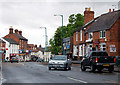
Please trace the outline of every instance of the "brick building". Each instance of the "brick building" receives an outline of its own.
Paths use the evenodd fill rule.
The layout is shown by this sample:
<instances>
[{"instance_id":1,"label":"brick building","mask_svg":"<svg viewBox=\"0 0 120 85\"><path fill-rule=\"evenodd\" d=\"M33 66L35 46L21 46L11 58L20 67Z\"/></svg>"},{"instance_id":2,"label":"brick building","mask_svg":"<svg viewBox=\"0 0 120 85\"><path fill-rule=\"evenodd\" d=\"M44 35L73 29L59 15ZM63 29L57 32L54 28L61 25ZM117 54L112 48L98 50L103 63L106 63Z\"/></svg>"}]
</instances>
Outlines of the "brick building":
<instances>
[{"instance_id":1,"label":"brick building","mask_svg":"<svg viewBox=\"0 0 120 85\"><path fill-rule=\"evenodd\" d=\"M87 53L93 50L94 48L94 50L98 50L107 51L110 57L111 56L120 56L120 44L119 46L120 40L120 23L119 25L120 21L120 10L114 11L114 9L111 13L111 8L108 13L104 14L101 15L101 16L94 18L94 11L91 11L90 8L86 8L84 12L84 26L83 26L78 29L74 31L73 38L73 56L78 58L79 59Z\"/></svg>"},{"instance_id":2,"label":"brick building","mask_svg":"<svg viewBox=\"0 0 120 85\"><path fill-rule=\"evenodd\" d=\"M63 40L63 46L64 50L63 54L67 55L68 57L69 55L69 58L73 59L72 55L73 51L73 36L65 38Z\"/></svg>"},{"instance_id":3,"label":"brick building","mask_svg":"<svg viewBox=\"0 0 120 85\"><path fill-rule=\"evenodd\" d=\"M32 44L28 44L27 46L28 54L30 59L28 60L32 60L33 61L34 60L35 62L37 58L38 60L38 55L37 54L39 50L37 46L37 45Z\"/></svg>"},{"instance_id":4,"label":"brick building","mask_svg":"<svg viewBox=\"0 0 120 85\"><path fill-rule=\"evenodd\" d=\"M5 54L4 53L6 43L1 39L0 40L0 50L4 52L2 52L1 51L2 62L5 58Z\"/></svg>"},{"instance_id":5,"label":"brick building","mask_svg":"<svg viewBox=\"0 0 120 85\"><path fill-rule=\"evenodd\" d=\"M9 30L9 34L4 37L5 38L13 39L15 41L19 44L19 56L23 59L25 59L26 51L27 51L27 47L28 39L26 39L26 38L22 36L22 31L18 31L16 28L14 32L13 31L13 27L11 26Z\"/></svg>"},{"instance_id":6,"label":"brick building","mask_svg":"<svg viewBox=\"0 0 120 85\"><path fill-rule=\"evenodd\" d=\"M1 38L5 43L4 49L5 53L4 52L4 57L3 61L8 61L13 57L15 57L19 55L19 44L15 41L13 39L5 38Z\"/></svg>"}]
</instances>

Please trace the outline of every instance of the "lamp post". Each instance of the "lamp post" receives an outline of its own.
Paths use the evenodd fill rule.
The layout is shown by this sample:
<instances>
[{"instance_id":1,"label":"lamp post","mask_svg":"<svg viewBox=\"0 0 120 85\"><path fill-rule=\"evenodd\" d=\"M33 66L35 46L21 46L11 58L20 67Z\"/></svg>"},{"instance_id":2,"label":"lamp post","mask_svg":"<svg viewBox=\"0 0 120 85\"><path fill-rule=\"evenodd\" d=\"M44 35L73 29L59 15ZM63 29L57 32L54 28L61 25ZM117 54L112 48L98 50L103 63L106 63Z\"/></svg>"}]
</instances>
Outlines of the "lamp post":
<instances>
[{"instance_id":1,"label":"lamp post","mask_svg":"<svg viewBox=\"0 0 120 85\"><path fill-rule=\"evenodd\" d=\"M47 33L47 28L45 27L41 27L39 28L44 28L45 30L45 51L47 51L48 40L47 36L48 38Z\"/></svg>"},{"instance_id":2,"label":"lamp post","mask_svg":"<svg viewBox=\"0 0 120 85\"><path fill-rule=\"evenodd\" d=\"M64 51L63 44L63 15L53 15L56 16L61 16L62 18L62 55Z\"/></svg>"}]
</instances>

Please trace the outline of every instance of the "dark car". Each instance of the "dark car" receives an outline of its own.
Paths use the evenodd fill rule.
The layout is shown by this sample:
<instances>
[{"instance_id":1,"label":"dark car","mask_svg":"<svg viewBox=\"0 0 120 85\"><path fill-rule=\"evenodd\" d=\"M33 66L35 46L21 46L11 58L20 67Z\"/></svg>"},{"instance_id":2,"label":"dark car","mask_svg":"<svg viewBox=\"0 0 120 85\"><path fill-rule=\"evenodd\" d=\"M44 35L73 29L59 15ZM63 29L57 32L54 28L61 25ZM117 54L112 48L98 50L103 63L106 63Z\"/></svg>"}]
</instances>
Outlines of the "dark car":
<instances>
[{"instance_id":1,"label":"dark car","mask_svg":"<svg viewBox=\"0 0 120 85\"><path fill-rule=\"evenodd\" d=\"M114 71L115 60L115 56L108 56L107 52L103 51L93 51L89 53L85 56L84 57L81 62L81 70L84 71L88 68L89 69L93 72L97 69L99 71L100 71L104 68L107 68L109 71L110 72Z\"/></svg>"},{"instance_id":2,"label":"dark car","mask_svg":"<svg viewBox=\"0 0 120 85\"><path fill-rule=\"evenodd\" d=\"M41 58L39 58L35 61L39 62L43 62L44 60Z\"/></svg>"},{"instance_id":3,"label":"dark car","mask_svg":"<svg viewBox=\"0 0 120 85\"><path fill-rule=\"evenodd\" d=\"M10 60L11 63L16 62L18 63L19 61L17 57L12 57Z\"/></svg>"},{"instance_id":4,"label":"dark car","mask_svg":"<svg viewBox=\"0 0 120 85\"><path fill-rule=\"evenodd\" d=\"M50 71L52 67L53 68L57 68L55 69L59 68L63 68L64 70L68 70L66 69L71 70L71 60L66 57L68 56L64 55L55 55L49 62L48 67Z\"/></svg>"}]
</instances>

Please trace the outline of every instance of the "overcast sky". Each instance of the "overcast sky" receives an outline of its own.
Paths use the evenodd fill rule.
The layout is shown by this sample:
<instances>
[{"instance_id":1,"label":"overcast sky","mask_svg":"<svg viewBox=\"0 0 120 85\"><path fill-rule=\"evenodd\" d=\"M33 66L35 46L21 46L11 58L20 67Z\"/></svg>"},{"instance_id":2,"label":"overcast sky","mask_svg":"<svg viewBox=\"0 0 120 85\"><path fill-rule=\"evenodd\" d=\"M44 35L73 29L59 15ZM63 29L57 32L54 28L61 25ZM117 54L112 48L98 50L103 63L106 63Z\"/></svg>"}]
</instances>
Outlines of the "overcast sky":
<instances>
[{"instance_id":1,"label":"overcast sky","mask_svg":"<svg viewBox=\"0 0 120 85\"><path fill-rule=\"evenodd\" d=\"M120 1L120 0L0 0L0 37L2 37L8 34L9 32L9 27L12 26L13 26L14 29L22 30L23 34L23 36L27 38L29 44L35 44L45 46L45 31L44 29L40 29L40 26L45 27L47 28L48 42L49 40L49 39L53 37L56 30L60 25L61 27L62 21L60 20L62 20L60 16L55 17L54 14L62 14L64 17L64 25L67 25L69 15L74 14L81 13L82 15L86 7L91 7L92 11L93 9L95 13L95 17L96 17L104 13L107 13L109 10L109 8L113 9L114 7L117 11L118 7L118 1ZM112 6L113 5L115 6Z\"/></svg>"}]
</instances>

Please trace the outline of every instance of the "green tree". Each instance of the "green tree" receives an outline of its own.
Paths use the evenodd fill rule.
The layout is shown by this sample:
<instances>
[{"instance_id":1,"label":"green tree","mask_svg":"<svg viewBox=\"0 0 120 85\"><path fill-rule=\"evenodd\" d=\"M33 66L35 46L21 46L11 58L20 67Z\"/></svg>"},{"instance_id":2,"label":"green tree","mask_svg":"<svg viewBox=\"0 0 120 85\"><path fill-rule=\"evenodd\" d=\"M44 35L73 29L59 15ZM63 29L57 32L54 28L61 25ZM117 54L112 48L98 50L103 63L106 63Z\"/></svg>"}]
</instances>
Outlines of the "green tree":
<instances>
[{"instance_id":1,"label":"green tree","mask_svg":"<svg viewBox=\"0 0 120 85\"><path fill-rule=\"evenodd\" d=\"M74 15L76 14L72 14L70 15L68 21L70 22L66 25L68 26L63 26L63 38L67 38L68 37L73 36L73 31L78 28L82 26L84 23L84 19L83 15L82 15L78 13L79 14ZM51 44L51 49L49 50L53 53L51 54L59 54L57 53L62 52L62 27L60 27L62 26L58 27L55 33L53 38L49 40L50 46Z\"/></svg>"}]
</instances>

